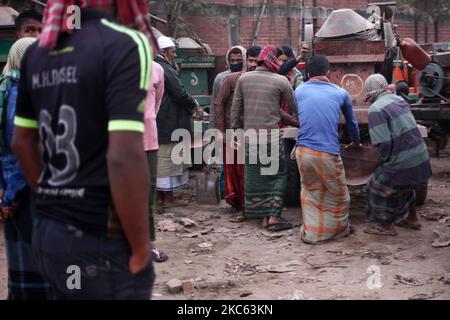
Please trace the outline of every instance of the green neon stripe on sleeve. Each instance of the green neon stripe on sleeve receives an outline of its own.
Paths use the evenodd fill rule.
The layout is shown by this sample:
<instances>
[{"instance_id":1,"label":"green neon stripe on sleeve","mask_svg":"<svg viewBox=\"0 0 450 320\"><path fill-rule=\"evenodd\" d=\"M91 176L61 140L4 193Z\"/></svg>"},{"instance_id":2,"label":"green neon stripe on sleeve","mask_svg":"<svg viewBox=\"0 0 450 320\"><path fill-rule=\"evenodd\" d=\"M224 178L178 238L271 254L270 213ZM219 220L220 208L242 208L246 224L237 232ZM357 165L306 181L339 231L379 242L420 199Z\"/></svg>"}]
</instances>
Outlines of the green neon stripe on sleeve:
<instances>
[{"instance_id":1,"label":"green neon stripe on sleeve","mask_svg":"<svg viewBox=\"0 0 450 320\"><path fill-rule=\"evenodd\" d=\"M144 132L144 123L140 121L128 120L110 120L108 124L108 131L131 131Z\"/></svg>"},{"instance_id":2,"label":"green neon stripe on sleeve","mask_svg":"<svg viewBox=\"0 0 450 320\"><path fill-rule=\"evenodd\" d=\"M17 126L26 128L30 128L37 129L38 127L38 123L36 120L24 118L16 116L15 116L14 120L14 124Z\"/></svg>"},{"instance_id":3,"label":"green neon stripe on sleeve","mask_svg":"<svg viewBox=\"0 0 450 320\"><path fill-rule=\"evenodd\" d=\"M147 72L148 64L152 61L148 61L146 56L144 47L145 43L143 44L138 35L138 32L131 30L127 28L110 22L105 19L102 19L101 22L106 26L119 32L124 33L128 35L134 40L137 45L139 54L141 71L140 85L140 89L147 90L148 88L148 83L147 79L148 77Z\"/></svg>"}]
</instances>

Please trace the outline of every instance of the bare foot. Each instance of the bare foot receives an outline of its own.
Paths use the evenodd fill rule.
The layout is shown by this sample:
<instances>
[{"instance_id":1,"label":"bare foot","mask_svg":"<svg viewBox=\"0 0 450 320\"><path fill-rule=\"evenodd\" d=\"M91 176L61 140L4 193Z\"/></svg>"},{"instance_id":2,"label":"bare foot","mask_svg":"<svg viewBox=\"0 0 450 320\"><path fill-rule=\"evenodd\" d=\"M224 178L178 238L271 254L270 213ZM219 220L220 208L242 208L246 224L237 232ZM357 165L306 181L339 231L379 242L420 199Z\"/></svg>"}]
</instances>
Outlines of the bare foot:
<instances>
[{"instance_id":1,"label":"bare foot","mask_svg":"<svg viewBox=\"0 0 450 320\"><path fill-rule=\"evenodd\" d=\"M280 221L280 217L271 216L268 221L268 225L275 224L276 224Z\"/></svg>"},{"instance_id":2,"label":"bare foot","mask_svg":"<svg viewBox=\"0 0 450 320\"><path fill-rule=\"evenodd\" d=\"M416 219L418 218L412 219L411 219L407 217L405 218L400 220L395 223L395 225L401 227L410 229L415 230L420 230L422 226L418 220Z\"/></svg>"},{"instance_id":3,"label":"bare foot","mask_svg":"<svg viewBox=\"0 0 450 320\"><path fill-rule=\"evenodd\" d=\"M364 230L365 233L377 235L390 236L396 236L397 234L396 230L395 229L392 225L384 225L377 223L372 223L367 226Z\"/></svg>"}]
</instances>

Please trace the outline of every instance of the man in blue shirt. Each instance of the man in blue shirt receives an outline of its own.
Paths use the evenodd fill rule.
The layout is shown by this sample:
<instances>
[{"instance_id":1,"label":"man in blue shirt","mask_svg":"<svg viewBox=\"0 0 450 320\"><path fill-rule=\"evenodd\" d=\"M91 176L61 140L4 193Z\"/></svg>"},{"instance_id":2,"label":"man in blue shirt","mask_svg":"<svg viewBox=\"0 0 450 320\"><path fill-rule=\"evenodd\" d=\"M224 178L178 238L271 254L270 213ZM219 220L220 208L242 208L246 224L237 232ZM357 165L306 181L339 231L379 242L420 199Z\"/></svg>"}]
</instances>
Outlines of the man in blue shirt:
<instances>
[{"instance_id":1,"label":"man in blue shirt","mask_svg":"<svg viewBox=\"0 0 450 320\"><path fill-rule=\"evenodd\" d=\"M301 177L301 201L303 224L301 230L302 238L305 242L312 243L333 239L348 235L350 231L348 216L350 199L341 158L339 154L340 148L338 137L338 128L341 111L345 118L349 134L352 141L352 146L360 146L360 139L358 125L353 110L350 96L346 91L330 82L327 76L329 72L329 62L325 56L317 55L309 60L306 71L310 80L295 90L295 97L298 108L299 124L299 135L295 149L297 161Z\"/></svg>"}]
</instances>

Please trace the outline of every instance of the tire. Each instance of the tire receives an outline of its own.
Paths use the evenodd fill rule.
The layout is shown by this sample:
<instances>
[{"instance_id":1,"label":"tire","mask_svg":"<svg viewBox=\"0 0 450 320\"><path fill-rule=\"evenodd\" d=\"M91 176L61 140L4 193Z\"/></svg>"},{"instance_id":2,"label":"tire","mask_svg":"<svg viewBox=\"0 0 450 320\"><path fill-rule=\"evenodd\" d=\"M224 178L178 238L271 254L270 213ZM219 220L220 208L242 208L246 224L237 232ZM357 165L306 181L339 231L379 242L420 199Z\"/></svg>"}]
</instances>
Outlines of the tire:
<instances>
[{"instance_id":1,"label":"tire","mask_svg":"<svg viewBox=\"0 0 450 320\"><path fill-rule=\"evenodd\" d=\"M416 201L416 205L419 206L424 205L425 202L427 197L428 184L428 180L426 183L416 185L415 187Z\"/></svg>"}]
</instances>

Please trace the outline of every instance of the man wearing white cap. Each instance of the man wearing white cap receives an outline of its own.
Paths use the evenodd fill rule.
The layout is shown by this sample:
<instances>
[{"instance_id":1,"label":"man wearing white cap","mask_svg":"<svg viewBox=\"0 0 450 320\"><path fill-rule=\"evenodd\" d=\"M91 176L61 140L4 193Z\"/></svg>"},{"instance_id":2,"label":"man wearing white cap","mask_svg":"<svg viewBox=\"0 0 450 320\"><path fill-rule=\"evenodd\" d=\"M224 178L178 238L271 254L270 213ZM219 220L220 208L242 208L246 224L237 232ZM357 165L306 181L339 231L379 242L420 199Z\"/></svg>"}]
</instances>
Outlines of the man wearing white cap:
<instances>
[{"instance_id":1,"label":"man wearing white cap","mask_svg":"<svg viewBox=\"0 0 450 320\"><path fill-rule=\"evenodd\" d=\"M168 208L188 205L187 202L180 201L175 199L173 192L186 186L188 181L188 171L189 165L173 163L171 156L172 150L176 143L171 141L171 135L174 130L179 129L185 129L192 132L190 119L192 115L202 113L198 103L184 89L178 76L175 66L173 62L176 56L176 47L174 42L168 37L163 36L158 38L158 44L161 51L155 60L158 63L164 68L164 93L159 111L157 116L158 138L159 148L157 170L157 201L159 206L163 208Z\"/></svg>"}]
</instances>

